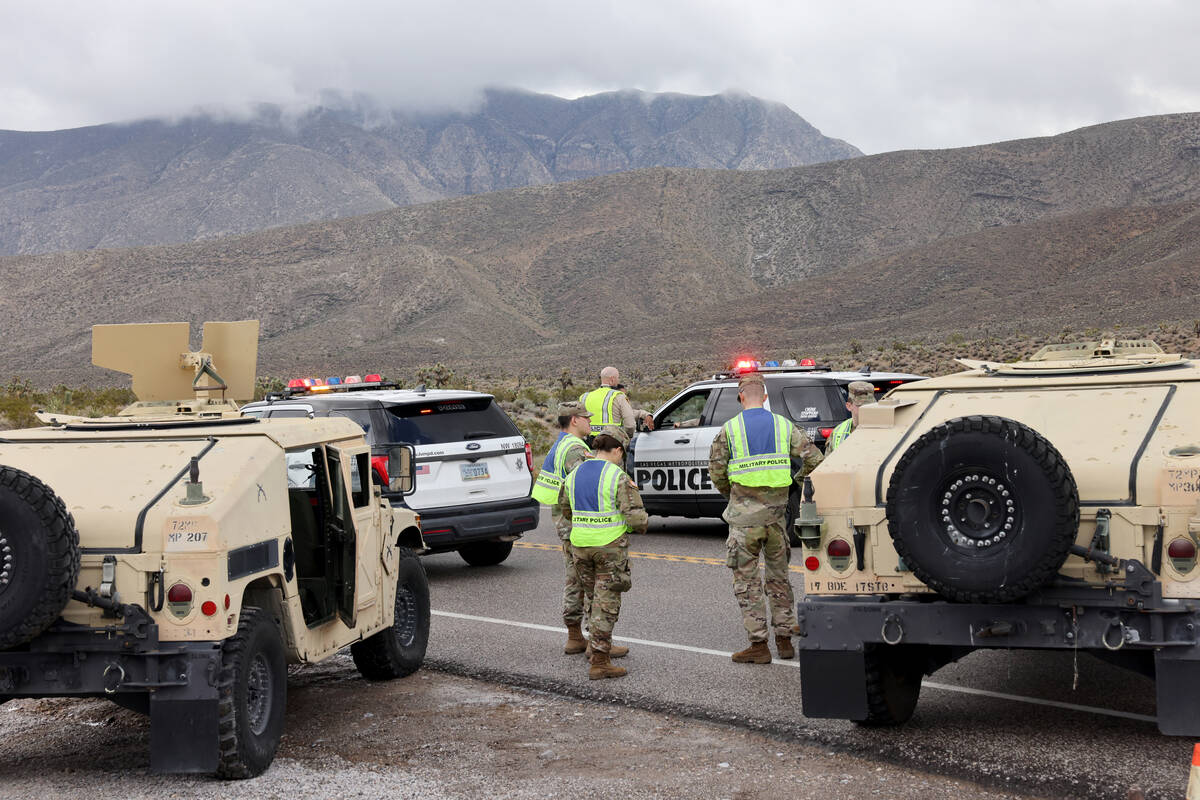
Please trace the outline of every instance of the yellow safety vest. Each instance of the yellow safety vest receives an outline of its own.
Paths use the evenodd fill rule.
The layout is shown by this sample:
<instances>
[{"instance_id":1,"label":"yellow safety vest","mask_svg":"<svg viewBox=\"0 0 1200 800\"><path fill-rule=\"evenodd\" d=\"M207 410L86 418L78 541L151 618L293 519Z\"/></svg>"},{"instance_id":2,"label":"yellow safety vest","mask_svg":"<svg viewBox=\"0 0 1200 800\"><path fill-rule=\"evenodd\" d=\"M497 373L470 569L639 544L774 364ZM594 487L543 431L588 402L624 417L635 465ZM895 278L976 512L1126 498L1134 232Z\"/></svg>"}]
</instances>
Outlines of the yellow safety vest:
<instances>
[{"instance_id":1,"label":"yellow safety vest","mask_svg":"<svg viewBox=\"0 0 1200 800\"><path fill-rule=\"evenodd\" d=\"M623 422L618 416L615 408L617 397L624 393L607 385L580 395L580 402L584 403L586 410L591 413L590 424L591 434L599 434L603 428L608 426L621 427Z\"/></svg>"},{"instance_id":2,"label":"yellow safety vest","mask_svg":"<svg viewBox=\"0 0 1200 800\"><path fill-rule=\"evenodd\" d=\"M565 468L567 457L575 446L582 447L590 455L586 444L580 439L572 434L562 432L546 457L531 492L532 498L543 504L552 506L558 503L560 490L567 473Z\"/></svg>"},{"instance_id":3,"label":"yellow safety vest","mask_svg":"<svg viewBox=\"0 0 1200 800\"><path fill-rule=\"evenodd\" d=\"M764 409L746 409L723 425L730 453L728 477L731 482L754 487L783 487L792 484L790 453L790 437L793 423Z\"/></svg>"},{"instance_id":4,"label":"yellow safety vest","mask_svg":"<svg viewBox=\"0 0 1200 800\"><path fill-rule=\"evenodd\" d=\"M596 547L609 544L624 535L628 529L624 516L617 505L617 494L621 481L628 480L627 474L618 466L602 459L593 459L583 463L570 473L565 482L572 511L572 524L570 539L572 545L580 547Z\"/></svg>"}]
</instances>

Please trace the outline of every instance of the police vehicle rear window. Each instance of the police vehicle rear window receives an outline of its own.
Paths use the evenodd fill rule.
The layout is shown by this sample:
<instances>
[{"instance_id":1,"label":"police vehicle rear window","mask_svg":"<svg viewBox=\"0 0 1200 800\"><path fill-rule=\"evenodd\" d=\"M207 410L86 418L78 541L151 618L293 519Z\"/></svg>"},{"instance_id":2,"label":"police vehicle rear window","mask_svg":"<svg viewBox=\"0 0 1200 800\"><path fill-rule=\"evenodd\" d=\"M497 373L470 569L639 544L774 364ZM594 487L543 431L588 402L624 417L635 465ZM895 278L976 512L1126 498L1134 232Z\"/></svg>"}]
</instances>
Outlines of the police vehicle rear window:
<instances>
[{"instance_id":1,"label":"police vehicle rear window","mask_svg":"<svg viewBox=\"0 0 1200 800\"><path fill-rule=\"evenodd\" d=\"M455 400L433 401L426 404L412 404L384 407L388 414L388 441L416 444L434 444L519 435L518 429L502 410L489 398L464 398Z\"/></svg>"},{"instance_id":2,"label":"police vehicle rear window","mask_svg":"<svg viewBox=\"0 0 1200 800\"><path fill-rule=\"evenodd\" d=\"M795 423L802 424L834 419L846 415L836 413L827 386L822 385L812 386L791 386L783 389L783 398L787 414Z\"/></svg>"}]
</instances>

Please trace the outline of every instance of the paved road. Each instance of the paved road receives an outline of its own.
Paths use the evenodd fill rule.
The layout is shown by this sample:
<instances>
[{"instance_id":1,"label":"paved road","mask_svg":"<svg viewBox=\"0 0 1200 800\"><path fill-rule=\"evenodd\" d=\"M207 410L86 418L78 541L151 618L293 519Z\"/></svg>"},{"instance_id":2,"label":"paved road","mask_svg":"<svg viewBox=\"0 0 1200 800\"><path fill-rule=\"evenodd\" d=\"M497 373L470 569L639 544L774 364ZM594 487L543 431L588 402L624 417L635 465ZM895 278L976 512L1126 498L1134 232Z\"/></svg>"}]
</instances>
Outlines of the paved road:
<instances>
[{"instance_id":1,"label":"paved road","mask_svg":"<svg viewBox=\"0 0 1200 800\"><path fill-rule=\"evenodd\" d=\"M765 666L732 664L728 655L746 645L724 558L725 526L720 521L653 518L648 534L631 539L633 589L626 596L614 637L631 647L626 679L589 682L583 656L563 656L560 612L562 557L547 514L540 527L520 541L504 565L470 569L454 553L428 557L423 561L431 582L434 617L429 656L432 667L643 708L669 710L749 726L936 772L1070 796L1126 798L1130 787L1142 787L1147 797L1180 798L1184 795L1193 742L1159 735L1154 723L1154 682L1083 655L1056 653L977 652L928 678L913 720L899 729L865 729L845 721L805 719L801 713L799 673L794 660Z\"/></svg>"}]
</instances>

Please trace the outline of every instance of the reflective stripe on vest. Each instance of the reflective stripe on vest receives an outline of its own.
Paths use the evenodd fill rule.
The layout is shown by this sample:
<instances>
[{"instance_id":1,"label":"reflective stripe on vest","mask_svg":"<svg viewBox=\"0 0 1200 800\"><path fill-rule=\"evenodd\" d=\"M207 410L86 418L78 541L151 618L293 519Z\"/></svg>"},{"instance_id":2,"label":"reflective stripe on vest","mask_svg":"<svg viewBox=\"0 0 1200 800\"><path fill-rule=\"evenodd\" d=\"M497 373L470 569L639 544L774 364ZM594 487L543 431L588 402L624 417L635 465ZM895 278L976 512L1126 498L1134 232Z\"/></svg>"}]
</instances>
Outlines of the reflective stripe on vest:
<instances>
[{"instance_id":1,"label":"reflective stripe on vest","mask_svg":"<svg viewBox=\"0 0 1200 800\"><path fill-rule=\"evenodd\" d=\"M790 485L792 481L790 453L790 437L792 424L782 417L762 409L747 409L730 420L723 426L730 452L728 475L730 481L747 486L764 486L781 487Z\"/></svg>"},{"instance_id":2,"label":"reflective stripe on vest","mask_svg":"<svg viewBox=\"0 0 1200 800\"><path fill-rule=\"evenodd\" d=\"M586 410L591 412L590 429L592 434L599 434L603 427L610 426L618 427L622 426L622 421L616 418L615 404L617 396L622 393L611 387L603 386L580 396L580 402L584 403Z\"/></svg>"},{"instance_id":3,"label":"reflective stripe on vest","mask_svg":"<svg viewBox=\"0 0 1200 800\"><path fill-rule=\"evenodd\" d=\"M853 419L852 417L845 420L836 427L827 439L825 447L825 455L829 455L842 443L852 431L853 427Z\"/></svg>"},{"instance_id":4,"label":"reflective stripe on vest","mask_svg":"<svg viewBox=\"0 0 1200 800\"><path fill-rule=\"evenodd\" d=\"M617 506L617 493L621 480L627 480L626 473L618 466L602 459L594 459L585 462L570 473L565 482L572 511L571 544L581 547L596 547L606 545L621 537L628 530L624 516Z\"/></svg>"},{"instance_id":5,"label":"reflective stripe on vest","mask_svg":"<svg viewBox=\"0 0 1200 800\"><path fill-rule=\"evenodd\" d=\"M545 458L531 492L531 497L540 503L551 506L557 504L561 487L566 475L565 465L567 457L575 446L582 447L587 452L587 446L582 440L572 434L562 432Z\"/></svg>"}]
</instances>

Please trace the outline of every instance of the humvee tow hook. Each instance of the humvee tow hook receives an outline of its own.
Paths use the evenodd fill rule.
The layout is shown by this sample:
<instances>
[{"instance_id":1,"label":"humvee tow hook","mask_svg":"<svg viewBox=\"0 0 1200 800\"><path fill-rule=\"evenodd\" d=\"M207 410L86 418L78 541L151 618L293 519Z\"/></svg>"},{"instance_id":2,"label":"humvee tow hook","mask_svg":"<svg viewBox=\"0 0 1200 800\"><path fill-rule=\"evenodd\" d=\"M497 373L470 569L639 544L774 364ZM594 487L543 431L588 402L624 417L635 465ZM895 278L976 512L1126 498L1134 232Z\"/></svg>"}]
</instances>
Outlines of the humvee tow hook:
<instances>
[{"instance_id":1,"label":"humvee tow hook","mask_svg":"<svg viewBox=\"0 0 1200 800\"><path fill-rule=\"evenodd\" d=\"M816 549L820 546L821 530L823 518L817 514L816 507L813 497L814 491L811 479L805 478L803 486L803 498L800 504L794 526L803 547Z\"/></svg>"}]
</instances>

